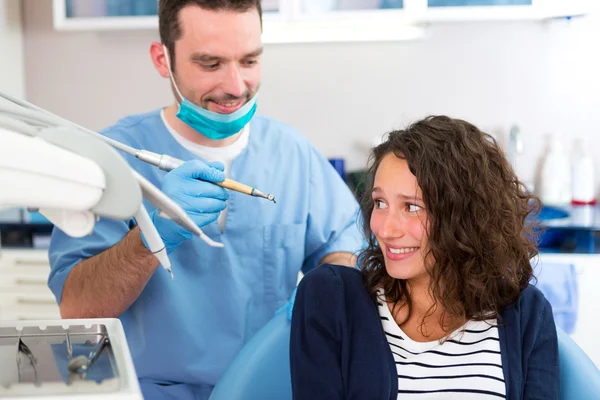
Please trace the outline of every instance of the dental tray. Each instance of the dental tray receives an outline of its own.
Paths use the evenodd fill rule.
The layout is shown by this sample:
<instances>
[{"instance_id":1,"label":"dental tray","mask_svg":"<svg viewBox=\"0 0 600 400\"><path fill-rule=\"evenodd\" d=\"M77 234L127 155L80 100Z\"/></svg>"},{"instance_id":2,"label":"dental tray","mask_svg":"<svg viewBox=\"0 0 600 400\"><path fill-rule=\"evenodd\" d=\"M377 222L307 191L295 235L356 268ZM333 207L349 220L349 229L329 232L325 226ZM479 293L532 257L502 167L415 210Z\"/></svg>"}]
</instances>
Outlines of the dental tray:
<instances>
[{"instance_id":1,"label":"dental tray","mask_svg":"<svg viewBox=\"0 0 600 400\"><path fill-rule=\"evenodd\" d=\"M121 323L117 319L29 321L0 322L0 398L10 398L39 397L56 399L83 398L97 398L142 399L141 393ZM68 369L69 361L79 356L86 362L87 369ZM98 357L89 365L89 357L94 348L98 350ZM105 341L105 347L96 347L100 341Z\"/></svg>"}]
</instances>

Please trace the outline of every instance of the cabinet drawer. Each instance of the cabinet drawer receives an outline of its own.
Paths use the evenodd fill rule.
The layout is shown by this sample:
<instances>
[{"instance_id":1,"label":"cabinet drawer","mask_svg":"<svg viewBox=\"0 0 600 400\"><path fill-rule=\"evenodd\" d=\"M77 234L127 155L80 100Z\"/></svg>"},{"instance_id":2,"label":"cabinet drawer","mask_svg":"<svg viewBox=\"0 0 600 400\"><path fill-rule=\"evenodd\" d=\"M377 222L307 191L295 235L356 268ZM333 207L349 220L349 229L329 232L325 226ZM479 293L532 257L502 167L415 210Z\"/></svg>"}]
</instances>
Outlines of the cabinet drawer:
<instances>
[{"instance_id":1,"label":"cabinet drawer","mask_svg":"<svg viewBox=\"0 0 600 400\"><path fill-rule=\"evenodd\" d=\"M20 305L16 306L0 306L0 320L6 321L9 320L51 320L60 319L60 312L58 306L54 305L55 306L46 305L42 306L38 305Z\"/></svg>"},{"instance_id":2,"label":"cabinet drawer","mask_svg":"<svg viewBox=\"0 0 600 400\"><path fill-rule=\"evenodd\" d=\"M33 306L57 306L57 304L54 295L49 291L41 293L37 292L15 291L16 290L10 291L2 290L0 297L0 307L7 306L18 306L22 305Z\"/></svg>"},{"instance_id":3,"label":"cabinet drawer","mask_svg":"<svg viewBox=\"0 0 600 400\"><path fill-rule=\"evenodd\" d=\"M47 250L12 250L0 249L0 270L5 268L16 267L35 267L49 271L50 265Z\"/></svg>"},{"instance_id":4,"label":"cabinet drawer","mask_svg":"<svg viewBox=\"0 0 600 400\"><path fill-rule=\"evenodd\" d=\"M9 267L0 269L0 288L5 287L25 287L42 289L47 288L47 282L49 274L49 270L46 270L35 267Z\"/></svg>"}]
</instances>

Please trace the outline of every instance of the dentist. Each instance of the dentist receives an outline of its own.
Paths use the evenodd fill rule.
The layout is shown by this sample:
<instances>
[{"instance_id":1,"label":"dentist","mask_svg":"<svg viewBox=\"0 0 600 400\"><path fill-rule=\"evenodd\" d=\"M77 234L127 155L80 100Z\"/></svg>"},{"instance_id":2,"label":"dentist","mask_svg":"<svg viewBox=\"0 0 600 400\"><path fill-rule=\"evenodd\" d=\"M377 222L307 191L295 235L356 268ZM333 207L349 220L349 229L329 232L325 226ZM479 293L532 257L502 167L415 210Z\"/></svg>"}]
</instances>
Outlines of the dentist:
<instances>
[{"instance_id":1,"label":"dentist","mask_svg":"<svg viewBox=\"0 0 600 400\"><path fill-rule=\"evenodd\" d=\"M174 282L153 257L135 223L100 219L92 236L74 240L55 228L50 248L51 272L48 285L56 296L63 318L119 317L123 323L145 398L207 399L218 378L242 346L286 302L295 287L299 271L307 272L323 263L353 265L362 241L356 222L358 206L350 191L325 158L299 133L287 125L267 117L255 115L261 76L262 18L260 0L161 0L159 6L160 42L150 44L151 59L158 73L171 83L176 102L162 109L124 118L104 131L105 135L138 148L171 155L189 161L169 174L124 154L131 166L182 206L207 235L225 245L225 249L213 248L153 210L151 217L165 243L173 266ZM228 177L277 195L277 204L223 189L205 181L216 182Z\"/></svg>"}]
</instances>

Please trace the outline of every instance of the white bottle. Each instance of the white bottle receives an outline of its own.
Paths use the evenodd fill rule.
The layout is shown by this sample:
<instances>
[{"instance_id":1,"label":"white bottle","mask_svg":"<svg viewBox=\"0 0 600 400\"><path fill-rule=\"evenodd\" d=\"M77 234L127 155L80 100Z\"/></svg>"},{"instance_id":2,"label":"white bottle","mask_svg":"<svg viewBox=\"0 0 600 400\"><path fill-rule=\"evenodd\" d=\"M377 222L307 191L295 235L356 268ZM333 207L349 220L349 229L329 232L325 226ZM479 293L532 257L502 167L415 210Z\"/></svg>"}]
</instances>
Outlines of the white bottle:
<instances>
[{"instance_id":1,"label":"white bottle","mask_svg":"<svg viewBox=\"0 0 600 400\"><path fill-rule=\"evenodd\" d=\"M571 190L571 168L569 159L560 140L556 137L552 137L549 148L543 163L541 173L541 185L539 194L542 204L550 206L566 206L570 204L572 199Z\"/></svg>"},{"instance_id":2,"label":"white bottle","mask_svg":"<svg viewBox=\"0 0 600 400\"><path fill-rule=\"evenodd\" d=\"M577 205L588 205L596 203L595 178L594 163L592 158L586 150L583 140L579 139L575 141L573 156L572 181L572 204Z\"/></svg>"}]
</instances>

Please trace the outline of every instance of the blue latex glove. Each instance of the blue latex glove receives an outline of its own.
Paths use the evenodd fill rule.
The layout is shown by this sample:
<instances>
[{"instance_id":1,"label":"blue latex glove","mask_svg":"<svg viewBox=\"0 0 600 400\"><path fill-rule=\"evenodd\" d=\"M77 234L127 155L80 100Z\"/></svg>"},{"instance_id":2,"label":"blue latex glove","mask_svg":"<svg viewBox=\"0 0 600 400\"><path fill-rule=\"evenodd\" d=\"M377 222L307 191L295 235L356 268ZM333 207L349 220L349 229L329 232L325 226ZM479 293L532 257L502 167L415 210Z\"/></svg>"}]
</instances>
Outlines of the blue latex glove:
<instances>
[{"instance_id":1,"label":"blue latex glove","mask_svg":"<svg viewBox=\"0 0 600 400\"><path fill-rule=\"evenodd\" d=\"M225 209L229 195L226 190L209 182L219 182L225 179L223 164L218 162L212 163L205 163L199 160L191 160L166 174L161 188L164 193L184 209L194 222L200 227L207 225L217 220L221 211ZM154 210L150 216L167 249L168 255L182 243L194 235L171 220L160 216L158 210ZM147 245L142 235L146 247Z\"/></svg>"},{"instance_id":2,"label":"blue latex glove","mask_svg":"<svg viewBox=\"0 0 600 400\"><path fill-rule=\"evenodd\" d=\"M276 312L276 314L285 311L287 316L287 318L290 322L292 319L293 311L297 290L297 286L293 291L287 303L280 307Z\"/></svg>"}]
</instances>

